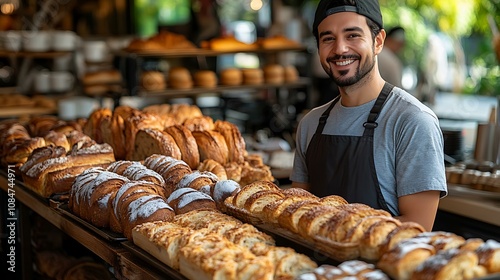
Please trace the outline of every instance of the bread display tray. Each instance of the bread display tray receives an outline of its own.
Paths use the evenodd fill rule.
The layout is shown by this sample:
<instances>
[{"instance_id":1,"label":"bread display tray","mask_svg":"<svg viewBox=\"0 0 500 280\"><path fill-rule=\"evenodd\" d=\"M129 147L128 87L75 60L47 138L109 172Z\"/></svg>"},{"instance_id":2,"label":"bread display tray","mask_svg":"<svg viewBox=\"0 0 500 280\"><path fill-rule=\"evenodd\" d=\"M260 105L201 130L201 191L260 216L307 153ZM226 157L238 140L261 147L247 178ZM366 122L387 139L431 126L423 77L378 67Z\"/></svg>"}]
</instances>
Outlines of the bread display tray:
<instances>
[{"instance_id":1,"label":"bread display tray","mask_svg":"<svg viewBox=\"0 0 500 280\"><path fill-rule=\"evenodd\" d=\"M70 211L68 207L68 204L61 204L57 209L64 215L71 218L79 223L91 231L109 241L121 242L126 240L128 239L121 234L117 233L105 228L101 228L97 227L77 216Z\"/></svg>"},{"instance_id":2,"label":"bread display tray","mask_svg":"<svg viewBox=\"0 0 500 280\"><path fill-rule=\"evenodd\" d=\"M326 239L317 237L313 240L309 240L295 233L281 227L277 224L264 223L262 220L246 210L238 208L228 203L224 203L222 211L244 222L249 223L270 234L279 236L313 251L321 254L335 261L341 262L342 261L357 259L359 258L359 253L358 244L352 243L344 243L336 242Z\"/></svg>"},{"instance_id":3,"label":"bread display tray","mask_svg":"<svg viewBox=\"0 0 500 280\"><path fill-rule=\"evenodd\" d=\"M161 262L155 257L141 248L136 245L131 241L126 241L121 243L126 249L139 258L145 261L153 266L165 275L165 279L180 280L187 280L180 272L175 270L172 268Z\"/></svg>"}]
</instances>

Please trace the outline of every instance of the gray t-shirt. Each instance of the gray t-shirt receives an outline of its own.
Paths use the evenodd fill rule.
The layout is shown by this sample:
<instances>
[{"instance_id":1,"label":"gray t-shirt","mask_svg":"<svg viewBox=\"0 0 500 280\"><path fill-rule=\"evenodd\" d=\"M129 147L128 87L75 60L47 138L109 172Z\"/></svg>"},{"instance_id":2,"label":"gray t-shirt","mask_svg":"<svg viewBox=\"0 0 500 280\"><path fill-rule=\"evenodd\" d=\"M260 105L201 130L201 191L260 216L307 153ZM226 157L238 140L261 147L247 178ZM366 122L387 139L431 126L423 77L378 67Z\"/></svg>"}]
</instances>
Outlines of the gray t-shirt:
<instances>
[{"instance_id":1,"label":"gray t-shirt","mask_svg":"<svg viewBox=\"0 0 500 280\"><path fill-rule=\"evenodd\" d=\"M389 96L377 120L378 126L374 133L374 159L378 180L384 197L391 211L399 216L398 203L398 197L429 190L440 190L443 198L447 193L444 159L444 142L438 119L432 111L410 94L399 88L395 87ZM340 135L361 136L364 131L363 123L367 120L369 112L375 103L375 100L355 107L343 107L340 100L332 109L326 123L323 134L332 135ZM294 166L290 177L291 181L305 183L309 181L305 157L308 145L316 130L321 115L333 101L313 109L300 121L297 132Z\"/></svg>"}]
</instances>

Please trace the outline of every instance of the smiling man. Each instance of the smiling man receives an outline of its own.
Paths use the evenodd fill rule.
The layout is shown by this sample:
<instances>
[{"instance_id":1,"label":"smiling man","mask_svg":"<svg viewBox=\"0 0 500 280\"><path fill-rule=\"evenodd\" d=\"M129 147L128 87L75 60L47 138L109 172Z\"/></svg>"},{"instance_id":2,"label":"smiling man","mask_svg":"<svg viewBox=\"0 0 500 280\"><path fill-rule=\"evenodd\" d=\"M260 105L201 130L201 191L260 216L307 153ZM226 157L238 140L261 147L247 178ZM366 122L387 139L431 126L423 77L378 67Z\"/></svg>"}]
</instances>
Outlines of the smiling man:
<instances>
[{"instance_id":1,"label":"smiling man","mask_svg":"<svg viewBox=\"0 0 500 280\"><path fill-rule=\"evenodd\" d=\"M440 197L447 195L444 160L443 138L438 119L432 111L409 93L388 83L381 78L377 64L377 56L382 50L386 34L378 0L323 0L318 4L313 25L313 33L317 41L319 58L323 68L339 87L340 95L326 104L313 109L300 121L297 132L294 166L291 176L292 186L306 189L320 197L333 194L343 196L349 203L364 203L374 208L386 210L400 220L417 222L430 231L433 225Z\"/></svg>"}]
</instances>

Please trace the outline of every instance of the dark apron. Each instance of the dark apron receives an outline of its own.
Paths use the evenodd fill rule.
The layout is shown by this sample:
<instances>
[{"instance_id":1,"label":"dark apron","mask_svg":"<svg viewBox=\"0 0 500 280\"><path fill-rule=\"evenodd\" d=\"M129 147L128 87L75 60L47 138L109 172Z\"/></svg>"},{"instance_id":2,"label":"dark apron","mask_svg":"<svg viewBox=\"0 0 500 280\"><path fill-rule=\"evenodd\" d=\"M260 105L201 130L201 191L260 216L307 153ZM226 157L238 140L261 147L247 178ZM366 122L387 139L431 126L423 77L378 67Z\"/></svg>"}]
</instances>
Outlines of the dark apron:
<instances>
[{"instance_id":1,"label":"dark apron","mask_svg":"<svg viewBox=\"0 0 500 280\"><path fill-rule=\"evenodd\" d=\"M373 152L373 140L374 130L377 126L376 120L393 86L387 82L383 88L370 112L368 119L363 125L365 127L363 136L323 135L322 133L331 110L340 98L336 98L320 118L319 123L306 151L306 161L309 177L310 191L317 196L322 197L333 194L341 196L351 203L362 203L377 209L382 209L390 212L386 202L382 195L375 168Z\"/></svg>"}]
</instances>

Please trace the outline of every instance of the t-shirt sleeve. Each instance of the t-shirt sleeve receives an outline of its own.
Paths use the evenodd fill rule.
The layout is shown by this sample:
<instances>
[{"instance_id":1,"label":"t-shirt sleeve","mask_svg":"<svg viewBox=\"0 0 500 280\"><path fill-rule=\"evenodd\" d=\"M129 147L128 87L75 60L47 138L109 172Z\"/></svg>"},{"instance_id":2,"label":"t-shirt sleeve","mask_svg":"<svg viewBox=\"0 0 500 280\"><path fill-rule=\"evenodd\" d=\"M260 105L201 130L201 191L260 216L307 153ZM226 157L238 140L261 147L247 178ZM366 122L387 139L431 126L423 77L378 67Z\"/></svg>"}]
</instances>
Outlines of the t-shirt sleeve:
<instances>
[{"instance_id":1,"label":"t-shirt sleeve","mask_svg":"<svg viewBox=\"0 0 500 280\"><path fill-rule=\"evenodd\" d=\"M437 118L428 112L424 111L417 111L406 115L401 128L396 130L396 165L397 197L430 190L436 190L440 191L443 198L447 193L444 159L444 139Z\"/></svg>"}]
</instances>

